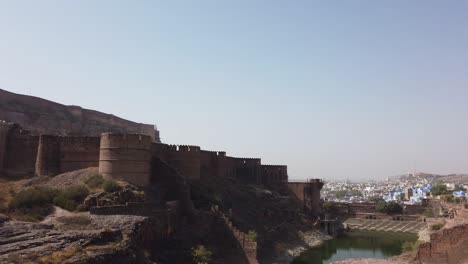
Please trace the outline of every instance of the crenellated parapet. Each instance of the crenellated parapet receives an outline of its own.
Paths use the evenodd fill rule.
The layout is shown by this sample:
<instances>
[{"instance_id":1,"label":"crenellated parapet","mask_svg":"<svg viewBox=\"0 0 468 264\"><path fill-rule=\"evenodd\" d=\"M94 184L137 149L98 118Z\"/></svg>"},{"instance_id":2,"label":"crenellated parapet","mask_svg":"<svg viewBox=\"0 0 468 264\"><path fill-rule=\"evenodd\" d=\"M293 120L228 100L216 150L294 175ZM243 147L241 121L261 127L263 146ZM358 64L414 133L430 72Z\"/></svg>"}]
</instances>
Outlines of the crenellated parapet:
<instances>
[{"instance_id":1,"label":"crenellated parapet","mask_svg":"<svg viewBox=\"0 0 468 264\"><path fill-rule=\"evenodd\" d=\"M288 181L287 165L262 165L262 180L263 184L269 185L271 184L284 183Z\"/></svg>"}]
</instances>

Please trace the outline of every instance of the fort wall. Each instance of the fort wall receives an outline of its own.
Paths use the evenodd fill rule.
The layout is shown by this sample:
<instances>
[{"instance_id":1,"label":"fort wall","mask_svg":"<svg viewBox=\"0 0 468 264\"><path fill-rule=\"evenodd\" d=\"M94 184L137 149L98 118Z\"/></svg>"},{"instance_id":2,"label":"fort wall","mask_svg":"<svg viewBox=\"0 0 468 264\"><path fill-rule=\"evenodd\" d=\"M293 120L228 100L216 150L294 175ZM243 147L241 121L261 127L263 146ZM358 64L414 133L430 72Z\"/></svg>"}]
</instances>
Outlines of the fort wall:
<instances>
[{"instance_id":1,"label":"fort wall","mask_svg":"<svg viewBox=\"0 0 468 264\"><path fill-rule=\"evenodd\" d=\"M257 253L257 242L250 237L245 233L240 230L234 225L230 219L215 207L212 207L212 212L223 222L227 229L237 241L238 245L242 250L246 259L246 263L251 264L258 264Z\"/></svg>"},{"instance_id":2,"label":"fort wall","mask_svg":"<svg viewBox=\"0 0 468 264\"><path fill-rule=\"evenodd\" d=\"M13 126L8 132L7 137L6 148L4 160L4 172L8 175L14 177L19 176L34 175L39 138L38 136L31 136L28 132L23 130L17 126Z\"/></svg>"},{"instance_id":3,"label":"fort wall","mask_svg":"<svg viewBox=\"0 0 468 264\"><path fill-rule=\"evenodd\" d=\"M151 143L152 141L150 136L135 134L126 134L126 135L107 133L102 133L100 144L99 169L99 173L103 175L106 178L111 178L124 180L140 186L148 186L150 182L151 166Z\"/></svg>"},{"instance_id":4,"label":"fort wall","mask_svg":"<svg viewBox=\"0 0 468 264\"><path fill-rule=\"evenodd\" d=\"M200 178L201 166L201 162L200 158L201 154L200 146L182 145L172 145L153 143L151 148L152 156L156 157L165 162L166 162L175 169L176 169L178 173L186 177L196 179Z\"/></svg>"},{"instance_id":5,"label":"fort wall","mask_svg":"<svg viewBox=\"0 0 468 264\"><path fill-rule=\"evenodd\" d=\"M246 183L257 184L261 184L262 180L261 159L257 158L229 158L227 169L228 171L234 164L236 178L241 182Z\"/></svg>"},{"instance_id":6,"label":"fort wall","mask_svg":"<svg viewBox=\"0 0 468 264\"><path fill-rule=\"evenodd\" d=\"M5 155L6 149L7 140L8 132L10 129L10 124L7 123L3 121L0 121L0 174L3 172Z\"/></svg>"},{"instance_id":7,"label":"fort wall","mask_svg":"<svg viewBox=\"0 0 468 264\"><path fill-rule=\"evenodd\" d=\"M267 185L280 183L284 183L288 181L287 166L283 165L262 165L261 170L262 168L262 183Z\"/></svg>"},{"instance_id":8,"label":"fort wall","mask_svg":"<svg viewBox=\"0 0 468 264\"><path fill-rule=\"evenodd\" d=\"M449 229L443 229L437 233L431 234L430 241L419 246L416 259L419 263L461 263L468 258L468 251L466 247L468 244L468 224L462 224Z\"/></svg>"},{"instance_id":9,"label":"fort wall","mask_svg":"<svg viewBox=\"0 0 468 264\"><path fill-rule=\"evenodd\" d=\"M166 155L167 163L177 169L180 174L186 177L194 179L200 179L200 146L175 145L169 145L169 149Z\"/></svg>"},{"instance_id":10,"label":"fort wall","mask_svg":"<svg viewBox=\"0 0 468 264\"><path fill-rule=\"evenodd\" d=\"M312 215L316 216L320 215L321 211L320 200L320 191L323 186L323 182L318 179L314 179L304 182L287 182L286 184L290 193L294 197L298 199L302 204L303 209L308 213Z\"/></svg>"},{"instance_id":11,"label":"fort wall","mask_svg":"<svg viewBox=\"0 0 468 264\"><path fill-rule=\"evenodd\" d=\"M226 176L226 152L216 151L212 151L200 150L200 176L206 178L217 177L221 177Z\"/></svg>"},{"instance_id":12,"label":"fort wall","mask_svg":"<svg viewBox=\"0 0 468 264\"><path fill-rule=\"evenodd\" d=\"M99 165L100 141L100 137L60 137L60 173L78 170L80 169L92 167L98 167Z\"/></svg>"},{"instance_id":13,"label":"fort wall","mask_svg":"<svg viewBox=\"0 0 468 264\"><path fill-rule=\"evenodd\" d=\"M46 135L41 135L39 141L37 156L35 167L35 174L39 176L49 176L56 175L60 173L60 142L58 136Z\"/></svg>"},{"instance_id":14,"label":"fort wall","mask_svg":"<svg viewBox=\"0 0 468 264\"><path fill-rule=\"evenodd\" d=\"M35 171L35 175L47 176L58 175L56 174L92 167L98 167L99 163L100 137L62 137L50 135L40 135Z\"/></svg>"}]
</instances>

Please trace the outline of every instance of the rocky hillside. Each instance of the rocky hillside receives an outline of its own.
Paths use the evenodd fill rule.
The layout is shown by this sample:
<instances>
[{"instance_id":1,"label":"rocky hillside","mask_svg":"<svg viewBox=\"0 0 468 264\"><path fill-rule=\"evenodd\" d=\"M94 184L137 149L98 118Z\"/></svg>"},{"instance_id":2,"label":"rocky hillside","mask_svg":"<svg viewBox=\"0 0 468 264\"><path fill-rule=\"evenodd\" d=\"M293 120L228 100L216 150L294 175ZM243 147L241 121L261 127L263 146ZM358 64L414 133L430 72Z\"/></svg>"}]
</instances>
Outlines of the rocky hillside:
<instances>
[{"instance_id":1,"label":"rocky hillside","mask_svg":"<svg viewBox=\"0 0 468 264\"><path fill-rule=\"evenodd\" d=\"M140 133L150 135L154 140L159 141L159 132L155 130L154 126L145 124L137 123L120 118L113 115L82 108L78 106L67 106L40 98L12 93L5 90L0 89L0 120L4 120L10 122L19 124L24 128L31 131L35 134L77 135L81 135L96 136L103 132L121 132Z\"/></svg>"}]
</instances>

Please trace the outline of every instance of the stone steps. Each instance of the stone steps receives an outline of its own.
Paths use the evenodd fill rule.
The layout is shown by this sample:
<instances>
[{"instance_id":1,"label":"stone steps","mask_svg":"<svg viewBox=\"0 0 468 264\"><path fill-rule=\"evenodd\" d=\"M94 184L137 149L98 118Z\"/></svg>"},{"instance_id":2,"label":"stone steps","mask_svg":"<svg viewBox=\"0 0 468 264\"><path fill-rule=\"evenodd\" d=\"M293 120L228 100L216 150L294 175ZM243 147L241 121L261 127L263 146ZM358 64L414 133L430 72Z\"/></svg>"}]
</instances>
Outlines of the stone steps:
<instances>
[{"instance_id":1,"label":"stone steps","mask_svg":"<svg viewBox=\"0 0 468 264\"><path fill-rule=\"evenodd\" d=\"M416 221L404 221L382 220L376 220L354 219L349 219L344 222L349 226L350 229L372 231L395 232L417 233L421 230L427 227L427 224L422 222Z\"/></svg>"}]
</instances>

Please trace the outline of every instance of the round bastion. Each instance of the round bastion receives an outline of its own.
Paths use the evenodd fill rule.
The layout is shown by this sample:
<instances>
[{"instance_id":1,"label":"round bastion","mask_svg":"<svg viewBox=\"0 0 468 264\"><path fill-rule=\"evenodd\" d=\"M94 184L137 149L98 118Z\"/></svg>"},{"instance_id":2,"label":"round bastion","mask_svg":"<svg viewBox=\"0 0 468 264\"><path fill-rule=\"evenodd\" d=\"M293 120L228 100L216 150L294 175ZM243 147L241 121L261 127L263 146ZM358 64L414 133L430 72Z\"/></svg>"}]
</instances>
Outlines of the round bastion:
<instances>
[{"instance_id":1,"label":"round bastion","mask_svg":"<svg viewBox=\"0 0 468 264\"><path fill-rule=\"evenodd\" d=\"M100 147L99 172L103 177L108 179L123 180L136 185L147 186L150 180L151 166L151 147L152 141L151 136L139 134L125 134L103 133L101 136Z\"/></svg>"}]
</instances>

